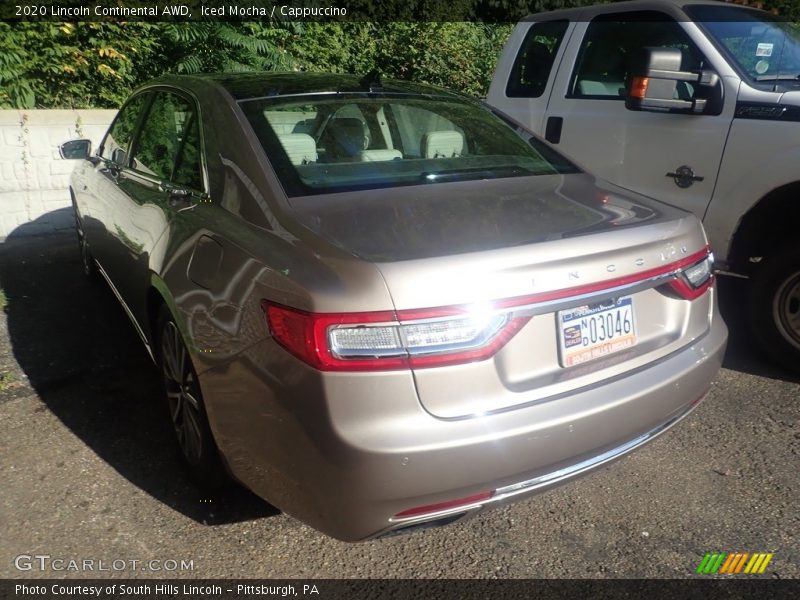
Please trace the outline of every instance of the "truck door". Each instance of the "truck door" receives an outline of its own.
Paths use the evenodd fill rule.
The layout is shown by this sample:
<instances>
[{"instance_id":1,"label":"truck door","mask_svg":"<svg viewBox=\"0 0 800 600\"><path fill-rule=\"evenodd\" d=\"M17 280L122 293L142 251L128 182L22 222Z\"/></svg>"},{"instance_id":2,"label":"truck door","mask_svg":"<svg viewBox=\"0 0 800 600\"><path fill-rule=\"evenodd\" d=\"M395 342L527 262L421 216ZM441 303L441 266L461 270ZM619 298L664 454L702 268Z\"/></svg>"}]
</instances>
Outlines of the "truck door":
<instances>
[{"instance_id":1,"label":"truck door","mask_svg":"<svg viewBox=\"0 0 800 600\"><path fill-rule=\"evenodd\" d=\"M629 60L641 47L668 47L680 49L683 55L682 70L714 69L684 28L690 24L678 23L666 14L653 11L635 11L599 15L589 22L577 22L554 83L545 118L544 130L548 140L588 169L616 184L689 210L702 218L712 196L735 106L737 85L728 78L723 111L720 115L693 115L629 111L624 104ZM677 91L678 96L689 98L693 92L691 84L681 82Z\"/></svg>"}]
</instances>

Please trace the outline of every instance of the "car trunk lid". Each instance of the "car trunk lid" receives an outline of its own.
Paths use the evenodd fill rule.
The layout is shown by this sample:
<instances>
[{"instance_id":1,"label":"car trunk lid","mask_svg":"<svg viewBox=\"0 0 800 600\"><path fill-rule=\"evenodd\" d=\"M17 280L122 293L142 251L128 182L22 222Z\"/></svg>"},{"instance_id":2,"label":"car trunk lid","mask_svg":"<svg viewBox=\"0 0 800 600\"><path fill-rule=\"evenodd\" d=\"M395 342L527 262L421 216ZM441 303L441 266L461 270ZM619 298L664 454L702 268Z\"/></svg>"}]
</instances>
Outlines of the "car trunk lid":
<instances>
[{"instance_id":1,"label":"car trunk lid","mask_svg":"<svg viewBox=\"0 0 800 600\"><path fill-rule=\"evenodd\" d=\"M411 361L419 400L427 411L440 418L464 418L554 399L574 390L643 366L667 355L708 330L709 298L689 302L664 288L665 279L691 256L705 249L705 237L699 222L688 213L630 194L608 185L599 188L588 175L572 175L512 180L448 184L449 189L436 191L431 185L391 201L397 190L373 193L372 204L362 197L348 203L350 217L342 207L318 205L318 213L306 212L304 222L332 242L377 265L387 285L401 323L406 315L425 316L430 309L485 310L505 312L520 325L492 356L450 363ZM599 315L616 321L624 329L624 319L630 320L630 335L614 336L615 350L587 354L569 346L568 338L597 320Z\"/></svg>"}]
</instances>

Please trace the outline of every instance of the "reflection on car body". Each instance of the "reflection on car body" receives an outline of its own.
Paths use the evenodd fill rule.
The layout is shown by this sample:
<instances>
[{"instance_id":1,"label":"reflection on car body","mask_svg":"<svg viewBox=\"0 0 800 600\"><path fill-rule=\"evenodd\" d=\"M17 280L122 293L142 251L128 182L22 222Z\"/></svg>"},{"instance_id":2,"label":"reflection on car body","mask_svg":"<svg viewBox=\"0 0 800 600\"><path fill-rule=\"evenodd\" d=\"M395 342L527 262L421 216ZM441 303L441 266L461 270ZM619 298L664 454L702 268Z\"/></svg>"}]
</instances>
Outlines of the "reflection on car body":
<instances>
[{"instance_id":1,"label":"reflection on car body","mask_svg":"<svg viewBox=\"0 0 800 600\"><path fill-rule=\"evenodd\" d=\"M728 333L717 312L711 259L702 227L692 215L597 180L485 105L446 90L415 84L312 74L252 74L165 77L144 86L124 105L94 156L66 142L63 155L81 155L71 187L85 271L101 273L118 296L163 375L167 404L182 451L196 479L216 485L230 475L278 507L330 535L351 541L451 522L584 473L643 444L682 418L703 398L720 364Z\"/></svg>"}]
</instances>

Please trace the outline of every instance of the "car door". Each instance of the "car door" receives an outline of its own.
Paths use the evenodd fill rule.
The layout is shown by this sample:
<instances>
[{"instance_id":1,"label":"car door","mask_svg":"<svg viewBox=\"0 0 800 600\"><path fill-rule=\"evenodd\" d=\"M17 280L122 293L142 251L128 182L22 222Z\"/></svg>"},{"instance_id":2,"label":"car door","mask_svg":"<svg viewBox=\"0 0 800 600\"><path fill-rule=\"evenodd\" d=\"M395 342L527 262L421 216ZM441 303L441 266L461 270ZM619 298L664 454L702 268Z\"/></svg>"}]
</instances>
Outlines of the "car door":
<instances>
[{"instance_id":1,"label":"car door","mask_svg":"<svg viewBox=\"0 0 800 600\"><path fill-rule=\"evenodd\" d=\"M116 271L113 275L121 294L140 323L145 313L146 292L150 284L152 269L159 270L164 248L158 243L168 229L179 229L182 223L181 212L193 210L198 202L205 197L205 184L202 172L198 112L192 99L176 91L155 90L139 132L132 144L124 179L119 186L124 192L124 200L114 213L114 227L123 260L115 265Z\"/></svg>"},{"instance_id":2,"label":"car door","mask_svg":"<svg viewBox=\"0 0 800 600\"><path fill-rule=\"evenodd\" d=\"M702 218L712 196L735 106L736 84L727 80L722 114L717 115L697 115L630 111L625 108L625 96L630 60L641 47L670 47L680 49L683 55L682 70L715 69L689 34L691 23L680 23L663 13L652 11L605 13L587 22L578 22L571 37L548 104L545 128L548 141L595 173L619 185L692 211ZM683 83L678 88L679 97L690 97L693 92L691 84Z\"/></svg>"},{"instance_id":3,"label":"car door","mask_svg":"<svg viewBox=\"0 0 800 600\"><path fill-rule=\"evenodd\" d=\"M83 179L84 185L75 191L77 208L91 253L107 276L118 269L113 266L120 260L118 238L119 233L115 227L116 218L115 213L118 208L125 205L125 194L119 185L124 181L129 149L139 123L149 100L149 94L143 93L132 97L119 111L99 147L95 159L85 162L82 167L85 171Z\"/></svg>"}]
</instances>

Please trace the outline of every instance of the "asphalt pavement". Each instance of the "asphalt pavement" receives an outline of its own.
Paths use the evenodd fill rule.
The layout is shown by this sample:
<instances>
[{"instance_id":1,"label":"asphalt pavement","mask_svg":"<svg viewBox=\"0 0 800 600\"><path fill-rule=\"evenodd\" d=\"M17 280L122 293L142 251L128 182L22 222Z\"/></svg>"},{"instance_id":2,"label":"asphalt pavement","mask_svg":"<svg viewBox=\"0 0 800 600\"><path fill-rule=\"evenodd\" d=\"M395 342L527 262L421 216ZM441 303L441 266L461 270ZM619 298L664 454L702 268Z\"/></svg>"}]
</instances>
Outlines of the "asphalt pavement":
<instances>
[{"instance_id":1,"label":"asphalt pavement","mask_svg":"<svg viewBox=\"0 0 800 600\"><path fill-rule=\"evenodd\" d=\"M164 407L158 399L158 378L124 313L106 287L83 280L73 236L57 235L35 238L10 238L0 245L0 282L7 304L0 316L0 578L34 577L443 578L691 578L706 552L773 552L766 574L746 577L800 578L800 428L800 379L760 358L743 330L742 281L722 277L720 288L723 312L732 331L728 355L709 396L691 416L668 433L624 459L568 485L454 526L358 544L346 544L329 538L280 513L245 490L236 487L217 497L208 497L191 485L181 466Z\"/></svg>"}]
</instances>

